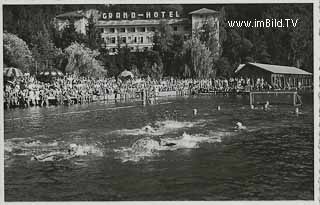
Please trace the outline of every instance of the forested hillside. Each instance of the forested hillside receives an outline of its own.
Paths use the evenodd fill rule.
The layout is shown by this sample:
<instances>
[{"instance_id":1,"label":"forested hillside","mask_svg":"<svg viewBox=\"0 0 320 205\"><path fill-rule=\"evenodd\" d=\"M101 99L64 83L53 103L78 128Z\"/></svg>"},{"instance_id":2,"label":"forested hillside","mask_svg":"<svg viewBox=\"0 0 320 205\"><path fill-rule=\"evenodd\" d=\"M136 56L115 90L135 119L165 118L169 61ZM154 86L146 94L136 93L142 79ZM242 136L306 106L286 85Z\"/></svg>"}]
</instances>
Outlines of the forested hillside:
<instances>
[{"instance_id":1,"label":"forested hillside","mask_svg":"<svg viewBox=\"0 0 320 205\"><path fill-rule=\"evenodd\" d=\"M14 66L30 72L51 67L70 72L81 67L85 70L92 70L96 73L103 69L109 75L116 75L126 68L138 74L142 74L157 77L165 76L192 77L213 77L218 76L229 77L240 63L255 62L296 66L313 73L313 9L312 4L270 4L238 5L42 5L32 5L28 6L16 5L5 5L3 10L4 48L4 60L5 66ZM188 17L188 13L199 8L213 9L220 12L220 42L221 48L218 57L213 57L214 44L210 44L210 37L206 37L205 33L197 39L189 39L186 43L182 36L172 35L169 25L161 25L160 31L167 34L155 36L155 48L151 51L143 51L135 53L130 52L128 48L121 48L117 55L111 56L105 50L100 48L101 39L97 38L98 34L94 27L94 23L89 20L88 35L84 36L75 32L75 28L71 26L61 32L54 30L53 19L56 15L71 11L91 9L96 9L102 11L127 11L166 10L171 9L178 10L183 16ZM227 22L231 20L257 20L266 19L298 19L296 27L280 28L230 28ZM205 62L204 66L194 67L194 61L196 57L200 63ZM190 58L191 53L199 54Z\"/></svg>"}]
</instances>

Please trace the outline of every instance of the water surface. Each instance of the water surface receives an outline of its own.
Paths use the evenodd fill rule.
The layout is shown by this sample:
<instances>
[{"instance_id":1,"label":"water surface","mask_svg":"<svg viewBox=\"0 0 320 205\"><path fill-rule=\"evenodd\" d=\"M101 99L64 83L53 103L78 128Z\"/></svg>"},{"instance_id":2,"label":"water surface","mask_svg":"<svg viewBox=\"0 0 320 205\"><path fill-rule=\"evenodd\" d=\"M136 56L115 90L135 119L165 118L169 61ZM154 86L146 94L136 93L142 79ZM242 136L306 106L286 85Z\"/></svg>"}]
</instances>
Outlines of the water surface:
<instances>
[{"instance_id":1,"label":"water surface","mask_svg":"<svg viewBox=\"0 0 320 205\"><path fill-rule=\"evenodd\" d=\"M205 96L201 97L171 98L159 102L155 105L142 106L140 102L108 104L103 102L83 105L53 107L6 110L4 123L5 131L5 201L78 201L87 200L93 201L124 200L300 200L313 200L313 105L307 103L301 108L302 114L296 115L292 106L273 106L270 111L250 110L246 97L214 96ZM63 156L71 143L78 144L81 149L77 157L53 159L49 158L42 161L32 160L32 157L50 153L59 153ZM165 147L156 147L155 140L160 140L168 142L174 142L175 146ZM246 130L235 130L235 124L239 121L246 125ZM193 109L197 109L197 115L193 116ZM217 105L221 105L221 111L217 110ZM137 145L141 140L145 142Z\"/></svg>"}]
</instances>

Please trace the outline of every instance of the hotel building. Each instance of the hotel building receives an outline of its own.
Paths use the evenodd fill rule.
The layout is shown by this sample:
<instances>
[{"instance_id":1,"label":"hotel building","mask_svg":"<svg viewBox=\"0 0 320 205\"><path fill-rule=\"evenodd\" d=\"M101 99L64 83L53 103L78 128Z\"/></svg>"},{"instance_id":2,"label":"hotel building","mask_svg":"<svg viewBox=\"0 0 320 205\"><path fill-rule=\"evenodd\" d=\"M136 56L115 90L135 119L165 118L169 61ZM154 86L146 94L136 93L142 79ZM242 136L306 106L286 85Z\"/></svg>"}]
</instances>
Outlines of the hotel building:
<instances>
[{"instance_id":1,"label":"hotel building","mask_svg":"<svg viewBox=\"0 0 320 205\"><path fill-rule=\"evenodd\" d=\"M101 31L101 36L104 40L104 44L102 46L109 50L110 54L116 53L119 46L122 47L127 46L132 51L153 49L153 37L158 30L162 21L172 27L172 32L176 34L180 34L187 38L197 29L201 28L202 25L209 22L215 24L215 35L218 40L219 36L219 22L218 18L219 12L209 9L203 8L189 13L189 17L181 17L178 11L147 11L142 13L132 12L113 12L99 13L100 18L95 18L95 27ZM78 32L85 34L89 13L95 13L93 12L81 12L71 12L64 14L58 15L55 20L57 29L62 30L69 22L71 17Z\"/></svg>"}]
</instances>

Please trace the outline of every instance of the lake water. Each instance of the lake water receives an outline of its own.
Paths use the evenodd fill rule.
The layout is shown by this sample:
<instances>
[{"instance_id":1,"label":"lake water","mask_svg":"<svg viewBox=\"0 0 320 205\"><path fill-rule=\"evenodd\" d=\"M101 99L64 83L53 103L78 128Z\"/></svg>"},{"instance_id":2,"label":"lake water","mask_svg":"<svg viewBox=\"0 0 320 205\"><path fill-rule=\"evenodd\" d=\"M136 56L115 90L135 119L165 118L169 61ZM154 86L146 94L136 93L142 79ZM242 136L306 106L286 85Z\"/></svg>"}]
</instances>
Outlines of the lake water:
<instances>
[{"instance_id":1,"label":"lake water","mask_svg":"<svg viewBox=\"0 0 320 205\"><path fill-rule=\"evenodd\" d=\"M4 123L5 149L5 201L98 201L155 200L159 201L174 200L313 200L314 176L313 149L314 145L313 116L313 103L305 103L301 109L302 113L297 116L292 106L273 106L270 111L250 110L247 98L240 96L229 97L223 96L203 96L199 97L171 98L159 101L158 104L143 106L138 102L109 104L101 102L83 105L6 110ZM77 144L77 154L69 156L67 150L71 144ZM238 120L247 128L242 130L234 129ZM197 109L197 115L193 115L193 109ZM159 146L160 139L162 144L167 146ZM219 104L222 110L216 109Z\"/></svg>"}]
</instances>

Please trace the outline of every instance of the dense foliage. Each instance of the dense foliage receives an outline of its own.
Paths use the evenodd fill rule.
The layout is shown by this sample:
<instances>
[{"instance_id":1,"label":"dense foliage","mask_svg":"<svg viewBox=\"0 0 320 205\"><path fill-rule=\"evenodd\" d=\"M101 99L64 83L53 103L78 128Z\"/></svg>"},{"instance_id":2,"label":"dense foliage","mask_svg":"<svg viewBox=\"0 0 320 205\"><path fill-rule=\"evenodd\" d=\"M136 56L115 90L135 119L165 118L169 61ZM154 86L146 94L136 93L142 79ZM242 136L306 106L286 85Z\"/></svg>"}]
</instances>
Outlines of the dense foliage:
<instances>
[{"instance_id":1,"label":"dense foliage","mask_svg":"<svg viewBox=\"0 0 320 205\"><path fill-rule=\"evenodd\" d=\"M32 57L31 51L25 41L24 41L16 35L8 33L4 33L3 36L4 56L4 60L5 58L4 64L8 66L12 66L21 68L22 71L29 71L30 67L31 67Z\"/></svg>"},{"instance_id":2,"label":"dense foliage","mask_svg":"<svg viewBox=\"0 0 320 205\"><path fill-rule=\"evenodd\" d=\"M77 43L73 43L65 49L65 52L67 56L68 62L66 66L66 71L70 73L76 73L81 76L98 76L103 74L106 72L101 65L99 61L95 59L100 53L97 51L86 47L82 44Z\"/></svg>"},{"instance_id":3,"label":"dense foliage","mask_svg":"<svg viewBox=\"0 0 320 205\"><path fill-rule=\"evenodd\" d=\"M140 75L148 75L156 78L164 76L169 76L203 78L217 76L229 77L240 63L251 62L270 63L275 64L296 66L313 73L313 13L312 4L253 4L251 5L48 5L38 6L6 5L3 10L4 46L4 62L6 66L14 66L26 71L33 72L53 67L64 71L76 71L84 75L91 75L100 74L117 75L125 69L130 70ZM154 37L154 47L152 51L130 52L128 47L120 48L116 55L109 55L107 50L101 48L102 41L99 37L99 32L94 27L93 17L89 17L89 23L87 27L87 35L79 34L75 31L75 27L71 24L65 30L60 32L54 29L53 19L57 15L65 12L90 9L97 9L103 11L143 11L164 10L173 9L187 17L189 12L204 7L220 11L219 42L214 37L217 28L211 24L204 25L201 32L196 33L192 39L185 40L183 36L173 34L171 27L162 22L159 30ZM297 27L279 28L232 28L227 25L229 20L257 20L266 18L273 19L285 18L298 19Z\"/></svg>"}]
</instances>

